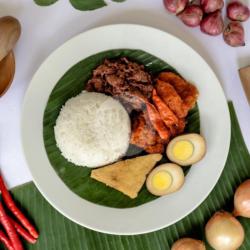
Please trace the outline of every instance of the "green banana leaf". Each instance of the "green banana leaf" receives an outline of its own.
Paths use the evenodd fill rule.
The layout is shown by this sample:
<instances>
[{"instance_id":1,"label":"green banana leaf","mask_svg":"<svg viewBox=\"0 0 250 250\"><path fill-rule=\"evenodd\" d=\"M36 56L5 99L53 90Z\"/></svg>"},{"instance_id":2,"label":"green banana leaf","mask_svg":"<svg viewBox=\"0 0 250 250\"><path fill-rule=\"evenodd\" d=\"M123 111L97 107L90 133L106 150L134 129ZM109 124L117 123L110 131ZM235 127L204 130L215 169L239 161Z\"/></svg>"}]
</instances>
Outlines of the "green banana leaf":
<instances>
[{"instance_id":1,"label":"green banana leaf","mask_svg":"<svg viewBox=\"0 0 250 250\"><path fill-rule=\"evenodd\" d=\"M76 9L83 11L95 10L96 9L101 8L107 5L105 1L103 0L69 0L72 6ZM37 5L44 6L48 6L53 4L59 0L34 0L34 1ZM123 2L127 0L113 0L111 1L118 2Z\"/></svg>"},{"instance_id":2,"label":"green banana leaf","mask_svg":"<svg viewBox=\"0 0 250 250\"><path fill-rule=\"evenodd\" d=\"M34 2L38 5L42 6L46 6L51 5L58 1L59 0L34 0Z\"/></svg>"},{"instance_id":3,"label":"green banana leaf","mask_svg":"<svg viewBox=\"0 0 250 250\"><path fill-rule=\"evenodd\" d=\"M144 65L148 71L155 75L164 70L167 70L176 72L172 67L165 62L145 52L138 50L111 50L94 55L87 58L78 63L66 72L56 85L49 98L44 115L44 141L47 154L52 166L63 181L70 189L81 197L92 202L112 207L124 208L137 206L157 198L157 197L149 193L144 185L137 198L135 199L131 199L120 192L107 186L104 184L90 178L90 168L77 166L67 161L62 155L56 144L54 133L54 126L59 113L62 107L68 99L78 94L84 89L84 85L91 76L94 69L103 62L105 58L113 58L125 56ZM200 125L198 107L196 106L189 114L187 119L188 123L186 128L186 132L194 132L199 133L199 129ZM134 155L135 152L134 147L130 147L128 155ZM160 163L167 162L166 158Z\"/></svg>"},{"instance_id":4,"label":"green banana leaf","mask_svg":"<svg viewBox=\"0 0 250 250\"><path fill-rule=\"evenodd\" d=\"M229 103L229 107L231 116L232 133L230 149L228 157L223 173L214 189L203 203L194 211L182 220L175 224L159 231L147 234L136 236L119 236L109 235L92 231L82 227L72 222L63 216L50 206L35 187L33 183L26 184L13 189L12 192L16 200L22 208L33 220L40 232L40 236L38 242L34 245L26 244L26 249L39 250L128 250L170 250L172 243L178 239L187 236L205 240L204 235L204 226L213 213L221 209L232 211L233 205L233 198L234 192L237 186L246 179L250 177L250 156L244 142L232 103ZM239 218L245 230L246 236L243 246L239 250L250 250L250 219ZM212 249L208 245L206 249Z\"/></svg>"},{"instance_id":5,"label":"green banana leaf","mask_svg":"<svg viewBox=\"0 0 250 250\"><path fill-rule=\"evenodd\" d=\"M104 0L69 0L73 7L79 10L85 11L88 10L93 10L106 6L106 4Z\"/></svg>"}]
</instances>

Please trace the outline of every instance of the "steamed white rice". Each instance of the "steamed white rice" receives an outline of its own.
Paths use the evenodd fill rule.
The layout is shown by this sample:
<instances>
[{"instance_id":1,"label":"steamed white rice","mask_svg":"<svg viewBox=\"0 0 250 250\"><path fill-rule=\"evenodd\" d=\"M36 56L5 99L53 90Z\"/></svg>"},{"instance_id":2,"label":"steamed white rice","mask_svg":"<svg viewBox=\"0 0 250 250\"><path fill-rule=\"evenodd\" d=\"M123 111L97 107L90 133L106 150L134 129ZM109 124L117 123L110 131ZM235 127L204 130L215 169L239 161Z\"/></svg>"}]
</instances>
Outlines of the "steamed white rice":
<instances>
[{"instance_id":1,"label":"steamed white rice","mask_svg":"<svg viewBox=\"0 0 250 250\"><path fill-rule=\"evenodd\" d=\"M98 93L84 92L68 100L61 110L56 122L54 129L56 142L63 156L69 161L80 166L87 166L92 168L102 166L113 162L117 160L126 153L129 143L131 129L129 116L123 106L116 100L111 97Z\"/></svg>"}]
</instances>

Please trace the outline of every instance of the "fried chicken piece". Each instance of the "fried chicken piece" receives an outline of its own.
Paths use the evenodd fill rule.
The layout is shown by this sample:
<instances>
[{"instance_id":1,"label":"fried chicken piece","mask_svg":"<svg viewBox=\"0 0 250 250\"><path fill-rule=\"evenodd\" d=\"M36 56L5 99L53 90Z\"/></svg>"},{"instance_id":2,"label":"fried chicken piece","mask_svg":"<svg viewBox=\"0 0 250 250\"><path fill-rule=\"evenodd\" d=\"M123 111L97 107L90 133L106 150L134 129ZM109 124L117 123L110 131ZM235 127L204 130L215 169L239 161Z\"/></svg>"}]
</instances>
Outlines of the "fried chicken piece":
<instances>
[{"instance_id":1,"label":"fried chicken piece","mask_svg":"<svg viewBox=\"0 0 250 250\"><path fill-rule=\"evenodd\" d=\"M156 90L154 89L152 93L152 99L154 103L154 104L158 111L163 121L167 127L172 127L170 126L177 125L179 121L179 120L175 114L173 112L167 105L157 94Z\"/></svg>"},{"instance_id":2,"label":"fried chicken piece","mask_svg":"<svg viewBox=\"0 0 250 250\"><path fill-rule=\"evenodd\" d=\"M152 125L159 135L163 140L168 140L170 137L170 132L168 128L165 125L159 113L153 104L149 103L146 103L146 106L149 119Z\"/></svg>"},{"instance_id":3,"label":"fried chicken piece","mask_svg":"<svg viewBox=\"0 0 250 250\"><path fill-rule=\"evenodd\" d=\"M153 145L157 143L157 135L156 131L152 129L151 124L147 123L145 117L146 116L142 113L141 113L132 118L132 131L130 141L130 143L142 148L146 148L149 145Z\"/></svg>"},{"instance_id":4,"label":"fried chicken piece","mask_svg":"<svg viewBox=\"0 0 250 250\"><path fill-rule=\"evenodd\" d=\"M163 81L167 82L173 86L182 99L188 111L193 108L197 100L199 93L196 87L193 85L189 83L178 75L172 72L163 72L159 74L158 78Z\"/></svg>"},{"instance_id":5,"label":"fried chicken piece","mask_svg":"<svg viewBox=\"0 0 250 250\"><path fill-rule=\"evenodd\" d=\"M184 118L180 118L182 119L179 119L177 124L175 124L170 127L169 128L171 133L171 137L173 137L182 133L183 133L186 125L186 122Z\"/></svg>"},{"instance_id":6,"label":"fried chicken piece","mask_svg":"<svg viewBox=\"0 0 250 250\"><path fill-rule=\"evenodd\" d=\"M151 123L148 120L147 114L145 113L141 113L132 118L132 132L131 134L130 143L139 147L145 150L146 152L151 153L160 153L164 152L164 145L165 141L162 140L158 134L152 127Z\"/></svg>"},{"instance_id":7,"label":"fried chicken piece","mask_svg":"<svg viewBox=\"0 0 250 250\"><path fill-rule=\"evenodd\" d=\"M162 143L158 143L154 145L147 146L145 149L146 152L151 154L154 153L163 153L165 148L165 145Z\"/></svg>"},{"instance_id":8,"label":"fried chicken piece","mask_svg":"<svg viewBox=\"0 0 250 250\"><path fill-rule=\"evenodd\" d=\"M156 84L156 89L157 93L160 97L165 103L178 117L179 118L183 118L187 116L187 110L183 102L183 101L176 91L172 85L167 82L157 79Z\"/></svg>"}]
</instances>

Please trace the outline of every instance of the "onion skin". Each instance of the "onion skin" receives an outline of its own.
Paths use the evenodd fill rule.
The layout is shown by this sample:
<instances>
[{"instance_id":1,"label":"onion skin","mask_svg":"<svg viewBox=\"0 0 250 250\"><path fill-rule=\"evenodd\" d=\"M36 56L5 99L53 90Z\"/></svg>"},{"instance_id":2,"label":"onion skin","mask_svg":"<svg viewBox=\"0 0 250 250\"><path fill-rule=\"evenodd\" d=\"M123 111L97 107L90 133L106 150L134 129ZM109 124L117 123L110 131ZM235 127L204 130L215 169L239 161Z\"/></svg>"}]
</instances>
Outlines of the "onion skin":
<instances>
[{"instance_id":1,"label":"onion skin","mask_svg":"<svg viewBox=\"0 0 250 250\"><path fill-rule=\"evenodd\" d=\"M164 0L164 4L167 10L172 13L177 14L183 11L188 3L190 1L186 0Z\"/></svg>"},{"instance_id":2,"label":"onion skin","mask_svg":"<svg viewBox=\"0 0 250 250\"><path fill-rule=\"evenodd\" d=\"M172 245L171 250L206 250L205 245L202 241L190 238L182 238L177 241Z\"/></svg>"},{"instance_id":3,"label":"onion skin","mask_svg":"<svg viewBox=\"0 0 250 250\"><path fill-rule=\"evenodd\" d=\"M250 218L250 179L242 183L237 189L234 196L234 210L233 215L236 216L240 216L248 218Z\"/></svg>"},{"instance_id":4,"label":"onion skin","mask_svg":"<svg viewBox=\"0 0 250 250\"><path fill-rule=\"evenodd\" d=\"M218 10L221 10L224 6L224 1L222 0L201 0L201 4L202 8L205 13L210 13L214 12Z\"/></svg>"},{"instance_id":5,"label":"onion skin","mask_svg":"<svg viewBox=\"0 0 250 250\"><path fill-rule=\"evenodd\" d=\"M185 24L190 27L194 27L199 26L203 16L203 12L200 6L198 5L189 5L191 6L187 6L178 16L182 21Z\"/></svg>"},{"instance_id":6,"label":"onion skin","mask_svg":"<svg viewBox=\"0 0 250 250\"><path fill-rule=\"evenodd\" d=\"M223 212L216 212L208 222L206 225L205 230L206 238L208 242L214 249L219 250L234 250L239 248L242 244L244 240L245 236L244 230L242 226L238 220L233 217L230 213L222 211Z\"/></svg>"},{"instance_id":7,"label":"onion skin","mask_svg":"<svg viewBox=\"0 0 250 250\"><path fill-rule=\"evenodd\" d=\"M250 12L249 8L245 5L238 1L234 1L230 3L229 3L227 7L227 17L232 20L234 21L238 21L243 22L247 20L250 16Z\"/></svg>"},{"instance_id":8,"label":"onion skin","mask_svg":"<svg viewBox=\"0 0 250 250\"><path fill-rule=\"evenodd\" d=\"M224 25L220 10L215 12L210 14L209 14L202 19L200 26L202 32L212 36L216 36L222 33L223 31Z\"/></svg>"},{"instance_id":9,"label":"onion skin","mask_svg":"<svg viewBox=\"0 0 250 250\"><path fill-rule=\"evenodd\" d=\"M240 22L230 22L225 29L223 33L223 37L225 42L229 45L233 47L245 46L245 40L244 29Z\"/></svg>"}]
</instances>

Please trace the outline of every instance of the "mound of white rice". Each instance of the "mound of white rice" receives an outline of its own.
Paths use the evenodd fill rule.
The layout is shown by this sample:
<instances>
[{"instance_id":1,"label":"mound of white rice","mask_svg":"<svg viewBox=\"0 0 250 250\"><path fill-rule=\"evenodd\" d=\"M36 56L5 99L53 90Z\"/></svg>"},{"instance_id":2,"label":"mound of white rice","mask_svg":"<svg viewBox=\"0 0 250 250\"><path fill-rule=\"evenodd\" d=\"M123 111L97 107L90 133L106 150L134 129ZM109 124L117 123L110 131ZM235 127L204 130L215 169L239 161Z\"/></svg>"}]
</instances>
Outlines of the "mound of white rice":
<instances>
[{"instance_id":1,"label":"mound of white rice","mask_svg":"<svg viewBox=\"0 0 250 250\"><path fill-rule=\"evenodd\" d=\"M111 97L98 93L84 92L68 100L61 110L56 122L54 129L56 142L63 156L69 161L77 165L90 167L92 168L102 166L113 162L117 160L126 153L129 143L131 129L130 124L130 119L126 111L120 103Z\"/></svg>"}]
</instances>

